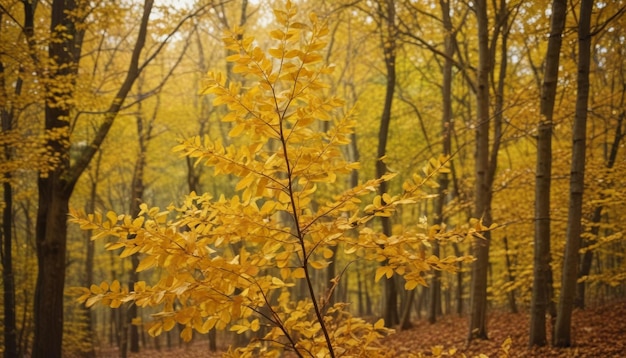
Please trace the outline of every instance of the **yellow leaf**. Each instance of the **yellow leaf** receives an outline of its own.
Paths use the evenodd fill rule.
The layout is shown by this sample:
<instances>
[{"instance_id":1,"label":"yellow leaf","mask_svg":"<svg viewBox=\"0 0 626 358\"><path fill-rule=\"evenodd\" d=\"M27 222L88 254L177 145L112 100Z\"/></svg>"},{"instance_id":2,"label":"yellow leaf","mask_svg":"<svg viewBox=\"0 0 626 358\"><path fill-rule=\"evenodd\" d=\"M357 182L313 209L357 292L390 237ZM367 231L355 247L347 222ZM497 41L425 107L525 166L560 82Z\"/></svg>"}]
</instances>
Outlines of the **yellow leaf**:
<instances>
[{"instance_id":1,"label":"yellow leaf","mask_svg":"<svg viewBox=\"0 0 626 358\"><path fill-rule=\"evenodd\" d=\"M249 328L248 326L242 325L234 325L230 327L230 331L236 331L238 335L239 334L245 333Z\"/></svg>"},{"instance_id":2,"label":"yellow leaf","mask_svg":"<svg viewBox=\"0 0 626 358\"><path fill-rule=\"evenodd\" d=\"M141 247L137 245L132 245L134 246L129 246L125 247L125 248L119 256L122 258L130 256L138 252L141 248Z\"/></svg>"},{"instance_id":3,"label":"yellow leaf","mask_svg":"<svg viewBox=\"0 0 626 358\"><path fill-rule=\"evenodd\" d=\"M112 251L113 250L117 250L115 249L121 248L125 246L125 244L121 242L118 242L114 243L109 243L105 245L106 250Z\"/></svg>"},{"instance_id":4,"label":"yellow leaf","mask_svg":"<svg viewBox=\"0 0 626 358\"><path fill-rule=\"evenodd\" d=\"M308 263L315 269L321 269L326 268L329 264L329 262L327 261L312 261Z\"/></svg>"},{"instance_id":5,"label":"yellow leaf","mask_svg":"<svg viewBox=\"0 0 626 358\"><path fill-rule=\"evenodd\" d=\"M405 290L411 290L415 289L418 285L418 282L413 280L407 280L405 284Z\"/></svg>"},{"instance_id":6,"label":"yellow leaf","mask_svg":"<svg viewBox=\"0 0 626 358\"><path fill-rule=\"evenodd\" d=\"M294 269L291 275L293 278L300 279L304 278L306 277L305 272L305 270L301 267Z\"/></svg>"},{"instance_id":7,"label":"yellow leaf","mask_svg":"<svg viewBox=\"0 0 626 358\"><path fill-rule=\"evenodd\" d=\"M320 54L316 53L306 53L302 58L302 62L305 64L309 64L318 62L322 60L322 56Z\"/></svg>"},{"instance_id":8,"label":"yellow leaf","mask_svg":"<svg viewBox=\"0 0 626 358\"><path fill-rule=\"evenodd\" d=\"M384 319L381 318L381 319L374 323L374 329L377 330L384 329Z\"/></svg>"},{"instance_id":9,"label":"yellow leaf","mask_svg":"<svg viewBox=\"0 0 626 358\"><path fill-rule=\"evenodd\" d=\"M258 331L260 328L260 323L259 319L255 319L255 320L251 322L250 327L250 329L254 332Z\"/></svg>"},{"instance_id":10,"label":"yellow leaf","mask_svg":"<svg viewBox=\"0 0 626 358\"><path fill-rule=\"evenodd\" d=\"M439 345L433 347L431 347L431 351L433 356L437 357L441 356L441 355L443 351L443 346Z\"/></svg>"},{"instance_id":11,"label":"yellow leaf","mask_svg":"<svg viewBox=\"0 0 626 358\"><path fill-rule=\"evenodd\" d=\"M106 217L109 221L112 225L113 224L117 223L118 219L118 216L112 211L108 211L106 215Z\"/></svg>"},{"instance_id":12,"label":"yellow leaf","mask_svg":"<svg viewBox=\"0 0 626 358\"><path fill-rule=\"evenodd\" d=\"M376 282L380 280L382 277L386 275L387 271L387 267L385 266L381 266L377 268L375 275L375 280Z\"/></svg>"},{"instance_id":13,"label":"yellow leaf","mask_svg":"<svg viewBox=\"0 0 626 358\"><path fill-rule=\"evenodd\" d=\"M237 137L243 132L245 128L245 124L243 123L239 123L230 131L228 135L233 138Z\"/></svg>"},{"instance_id":14,"label":"yellow leaf","mask_svg":"<svg viewBox=\"0 0 626 358\"><path fill-rule=\"evenodd\" d=\"M91 293L95 294L99 294L103 292L103 290L98 285L92 284L90 288Z\"/></svg>"},{"instance_id":15,"label":"yellow leaf","mask_svg":"<svg viewBox=\"0 0 626 358\"><path fill-rule=\"evenodd\" d=\"M100 301L101 297L100 295L96 296L93 296L87 299L85 306L88 308L92 306L99 301Z\"/></svg>"},{"instance_id":16,"label":"yellow leaf","mask_svg":"<svg viewBox=\"0 0 626 358\"><path fill-rule=\"evenodd\" d=\"M110 291L113 292L119 292L120 290L120 286L121 286L119 281L118 280L114 280L111 284L110 287Z\"/></svg>"},{"instance_id":17,"label":"yellow leaf","mask_svg":"<svg viewBox=\"0 0 626 358\"><path fill-rule=\"evenodd\" d=\"M281 59L282 58L284 53L283 49L275 48L271 48L273 49L269 49L268 52L271 56L277 58L277 59Z\"/></svg>"},{"instance_id":18,"label":"yellow leaf","mask_svg":"<svg viewBox=\"0 0 626 358\"><path fill-rule=\"evenodd\" d=\"M186 326L182 331L180 335L180 337L184 340L182 341L189 342L192 338L193 334L192 327L190 326Z\"/></svg>"},{"instance_id":19,"label":"yellow leaf","mask_svg":"<svg viewBox=\"0 0 626 358\"><path fill-rule=\"evenodd\" d=\"M160 322L156 322L149 328L148 332L151 336L155 337L161 334L163 326L162 325Z\"/></svg>"},{"instance_id":20,"label":"yellow leaf","mask_svg":"<svg viewBox=\"0 0 626 358\"><path fill-rule=\"evenodd\" d=\"M150 268L154 266L156 262L156 257L151 255L146 257L139 263L136 272L140 272Z\"/></svg>"},{"instance_id":21,"label":"yellow leaf","mask_svg":"<svg viewBox=\"0 0 626 358\"><path fill-rule=\"evenodd\" d=\"M270 31L270 36L275 39L279 40L283 40L285 36L285 33L282 31L278 29Z\"/></svg>"},{"instance_id":22,"label":"yellow leaf","mask_svg":"<svg viewBox=\"0 0 626 358\"><path fill-rule=\"evenodd\" d=\"M282 268L281 267L280 272L281 278L284 280L288 279L291 274L291 269L286 267Z\"/></svg>"},{"instance_id":23,"label":"yellow leaf","mask_svg":"<svg viewBox=\"0 0 626 358\"><path fill-rule=\"evenodd\" d=\"M275 285L279 287L283 287L287 284L280 279L276 277L272 277L271 281L273 285Z\"/></svg>"}]
</instances>

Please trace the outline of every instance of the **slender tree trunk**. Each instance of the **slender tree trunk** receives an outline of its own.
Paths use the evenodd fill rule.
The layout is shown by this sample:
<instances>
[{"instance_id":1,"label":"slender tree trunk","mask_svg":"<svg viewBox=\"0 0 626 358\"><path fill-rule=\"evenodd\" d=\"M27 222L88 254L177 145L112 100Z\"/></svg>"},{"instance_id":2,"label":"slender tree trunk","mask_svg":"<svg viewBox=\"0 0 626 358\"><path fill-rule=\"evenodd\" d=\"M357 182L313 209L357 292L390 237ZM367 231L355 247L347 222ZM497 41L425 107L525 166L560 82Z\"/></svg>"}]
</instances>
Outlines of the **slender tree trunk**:
<instances>
[{"instance_id":1,"label":"slender tree trunk","mask_svg":"<svg viewBox=\"0 0 626 358\"><path fill-rule=\"evenodd\" d=\"M509 253L508 240L507 236L503 236L503 241L505 252L505 261L507 272L509 282L515 282L515 276L513 272L511 258ZM515 290L511 290L508 294L509 307L512 313L518 313L518 311L516 303Z\"/></svg>"},{"instance_id":2,"label":"slender tree trunk","mask_svg":"<svg viewBox=\"0 0 626 358\"><path fill-rule=\"evenodd\" d=\"M474 216L482 220L487 226L491 224L491 189L488 178L489 174L489 139L490 125L489 102L489 74L491 66L490 61L488 40L489 36L489 27L487 13L487 0L477 0L476 9L478 24L478 35L479 59L476 92L477 104L476 144L475 165L476 180L475 187L475 207ZM473 249L475 260L472 266L472 271L469 336L467 340L478 339L487 339L486 315L487 303L487 283L489 256L490 232L486 231L483 238L478 237L474 238Z\"/></svg>"},{"instance_id":3,"label":"slender tree trunk","mask_svg":"<svg viewBox=\"0 0 626 358\"><path fill-rule=\"evenodd\" d=\"M579 39L578 54L578 69L576 109L573 128L573 141L570 183L570 193L566 248L564 258L561 288L556 324L554 344L558 347L568 347L572 345L571 334L571 318L576 290L576 286L582 227L582 206L584 186L584 179L586 148L586 127L589 92L589 77L591 42L590 24L593 5L593 0L582 0L580 9L578 35Z\"/></svg>"},{"instance_id":4,"label":"slender tree trunk","mask_svg":"<svg viewBox=\"0 0 626 358\"><path fill-rule=\"evenodd\" d=\"M47 88L45 111L45 130L60 133L58 138L50 137L45 145L59 155L59 161L52 170L38 179L39 202L36 227L36 239L38 266L34 311L35 325L34 343L32 357L62 357L63 309L63 292L65 280L67 216L70 196L76 181L69 181L65 174L69 168L69 121L70 109L67 104L59 101L67 100L73 95L71 85L77 70L76 60L73 56L75 43L73 42L76 32L70 13L77 7L73 1L54 0L52 6L50 29L53 38L59 39L49 43L49 57L56 60L51 69L53 80L69 82L71 86Z\"/></svg>"},{"instance_id":5,"label":"slender tree trunk","mask_svg":"<svg viewBox=\"0 0 626 358\"><path fill-rule=\"evenodd\" d=\"M138 137L138 151L132 178L129 214L135 218L140 212L140 205L143 201L144 194L146 187L144 179L144 175L147 164L147 158L148 146L152 136L153 124L156 118L160 105L160 96L156 95L156 103L151 117L146 119L143 113L143 102L140 100L137 105L136 128ZM139 353L139 327L131 322L138 317L138 306L132 303L128 310L127 324L130 332L129 341L129 347L131 353ZM139 281L139 274L137 271L139 264L139 254L131 255L131 269L129 273L129 289L134 291L134 284ZM138 97L144 97L143 88L143 75L137 79L137 85Z\"/></svg>"},{"instance_id":6,"label":"slender tree trunk","mask_svg":"<svg viewBox=\"0 0 626 358\"><path fill-rule=\"evenodd\" d=\"M84 234L85 245L87 249L85 263L85 272L84 287L90 287L94 281L94 270L95 244L93 240L91 240L92 234L92 230L86 230ZM90 197L85 209L87 213L95 213L96 207L97 190L99 179L99 174L102 152L99 151L94 167L94 171L92 177L90 174L91 180ZM84 307L84 313L87 320L87 327L90 346L90 351L86 353L88 357L96 357L94 340L97 334L94 329L94 313L90 308Z\"/></svg>"},{"instance_id":7,"label":"slender tree trunk","mask_svg":"<svg viewBox=\"0 0 626 358\"><path fill-rule=\"evenodd\" d=\"M8 171L4 173L3 184L3 202L2 225L0 236L1 247L0 252L2 268L4 315L4 357L8 358L18 356L16 315L15 282L12 259L13 255L13 200L12 173ZM0 94L0 113L1 129L3 133L13 130L15 125L13 115L7 102L7 96L5 92L5 69L4 64L0 61L0 89L3 93ZM3 149L3 159L8 162L12 160L13 154L13 150L9 146L5 145Z\"/></svg>"},{"instance_id":8,"label":"slender tree trunk","mask_svg":"<svg viewBox=\"0 0 626 358\"><path fill-rule=\"evenodd\" d=\"M53 37L61 40L51 41L49 45L49 57L56 60L50 72L50 81L62 81L70 85L48 87L45 111L45 129L59 135L47 139L46 147L58 156L59 161L53 169L38 179L39 204L36 227L36 238L38 269L34 308L35 330L32 357L62 357L63 307L63 294L65 279L67 232L67 216L70 198L76 183L89 164L107 135L124 101L140 72L145 66L139 67L139 59L146 41L149 18L154 0L145 0L137 39L131 55L129 67L123 82L104 116L103 121L90 145L85 147L71 167L69 160L69 120L70 110L68 101L73 95L73 82L77 73L78 66L77 62L81 52L83 27L78 30L75 21L77 4L71 0L53 0L50 28ZM151 61L159 50L146 61Z\"/></svg>"},{"instance_id":9,"label":"slender tree trunk","mask_svg":"<svg viewBox=\"0 0 626 358\"><path fill-rule=\"evenodd\" d=\"M15 302L15 282L13 270L12 256L13 252L12 246L13 234L12 226L13 198L12 187L10 181L11 177L10 173L5 173L3 188L3 193L4 205L2 219L2 232L0 237L2 242L1 254L2 264L3 293L4 315L3 323L4 323L4 358L16 357L18 355L17 348L17 334Z\"/></svg>"},{"instance_id":10,"label":"slender tree trunk","mask_svg":"<svg viewBox=\"0 0 626 358\"><path fill-rule=\"evenodd\" d=\"M546 313L552 299L551 294L552 274L550 266L551 257L550 208L553 116L558 76L562 38L566 17L567 5L565 0L554 0L552 4L552 11L551 26L545 63L540 107L541 117L538 126L535 198L535 224L533 282L531 305L531 317L529 341L530 346L543 346L547 344L546 325Z\"/></svg>"},{"instance_id":11,"label":"slender tree trunk","mask_svg":"<svg viewBox=\"0 0 626 358\"><path fill-rule=\"evenodd\" d=\"M460 262L457 266L456 279L456 312L460 317L463 313L463 276L462 265ZM461 256L461 252L459 248L457 243L453 243L453 248L455 256L459 257Z\"/></svg>"},{"instance_id":12,"label":"slender tree trunk","mask_svg":"<svg viewBox=\"0 0 626 358\"><path fill-rule=\"evenodd\" d=\"M376 166L376 176L380 178L387 173L387 167L383 160L386 153L386 148L391 117L391 113L392 105L396 83L396 75L395 64L396 60L395 27L395 14L394 1L390 0L385 0L379 7L381 19L385 19L386 28L383 30L382 43L384 55L385 66L387 73L387 80L384 106L380 124ZM385 279L384 298L384 312L383 316L387 327L391 327L399 323L398 306L397 297L398 295L396 282L394 277ZM381 217L382 229L383 236L391 236L392 232L390 219L386 217ZM379 194L387 193L387 182L382 182L379 188Z\"/></svg>"},{"instance_id":13,"label":"slender tree trunk","mask_svg":"<svg viewBox=\"0 0 626 358\"><path fill-rule=\"evenodd\" d=\"M416 289L409 291L408 294L407 301L402 312L402 315L400 323L400 327L403 331L411 328L414 326L411 322L411 316L410 312L413 310L413 306Z\"/></svg>"},{"instance_id":14,"label":"slender tree trunk","mask_svg":"<svg viewBox=\"0 0 626 358\"><path fill-rule=\"evenodd\" d=\"M622 129L626 114L626 113L622 111L615 127L615 132L613 140L606 163L606 168L612 169L616 161L618 151L626 134ZM593 255L593 250L587 250L583 255L580 267L579 278L589 275L591 270ZM597 237L599 233L599 223L601 223L603 206L599 206L595 208L591 221L593 226L592 225L591 231L592 237ZM585 309L585 300L586 282L583 281L578 283L575 305L578 308ZM585 247L589 245L588 240L583 241L583 246ZM622 96L621 106L624 107L624 96Z\"/></svg>"},{"instance_id":15,"label":"slender tree trunk","mask_svg":"<svg viewBox=\"0 0 626 358\"><path fill-rule=\"evenodd\" d=\"M448 157L451 153L451 136L453 128L452 115L452 75L453 63L452 58L454 54L453 38L454 32L450 14L450 1L440 0L444 29L446 35L445 40L445 55L442 71L443 76L442 93L442 129L443 143L442 154ZM436 322L437 314L441 307L441 271L435 269L429 291L430 295L430 304L428 316L428 320L431 324ZM434 225L442 225L445 221L443 214L443 210L447 200L449 182L448 173L441 173L438 179L439 185L438 192L438 196L435 202L435 216ZM436 240L433 244L433 255L439 256L439 244Z\"/></svg>"}]
</instances>

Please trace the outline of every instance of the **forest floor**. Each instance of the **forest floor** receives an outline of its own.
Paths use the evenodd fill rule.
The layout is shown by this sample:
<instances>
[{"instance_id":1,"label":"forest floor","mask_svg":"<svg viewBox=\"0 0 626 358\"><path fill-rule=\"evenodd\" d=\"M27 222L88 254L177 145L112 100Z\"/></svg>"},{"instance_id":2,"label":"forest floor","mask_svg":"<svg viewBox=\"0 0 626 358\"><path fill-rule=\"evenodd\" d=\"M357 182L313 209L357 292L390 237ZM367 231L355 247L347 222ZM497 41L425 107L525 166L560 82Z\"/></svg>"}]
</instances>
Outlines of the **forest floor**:
<instances>
[{"instance_id":1,"label":"forest floor","mask_svg":"<svg viewBox=\"0 0 626 358\"><path fill-rule=\"evenodd\" d=\"M398 331L384 340L384 344L395 351L397 357L406 357L410 354L417 354L421 353L425 356L432 356L432 347L441 347L445 356L460 357L478 357L481 353L488 357L530 357L597 358L626 357L626 300L583 310L576 310L573 315L572 328L573 348L559 349L551 347L528 349L528 337L529 317L528 313L491 312L488 319L489 340L474 341L468 346L466 341L468 321L467 317L445 316L432 325L423 320L414 321L412 329ZM207 341L202 341L182 348L169 350L146 350L139 354L130 354L130 358L148 357L152 358L219 357L219 352L209 353ZM502 347L510 337L510 344L507 355ZM98 356L107 357L114 352L102 352Z\"/></svg>"}]
</instances>

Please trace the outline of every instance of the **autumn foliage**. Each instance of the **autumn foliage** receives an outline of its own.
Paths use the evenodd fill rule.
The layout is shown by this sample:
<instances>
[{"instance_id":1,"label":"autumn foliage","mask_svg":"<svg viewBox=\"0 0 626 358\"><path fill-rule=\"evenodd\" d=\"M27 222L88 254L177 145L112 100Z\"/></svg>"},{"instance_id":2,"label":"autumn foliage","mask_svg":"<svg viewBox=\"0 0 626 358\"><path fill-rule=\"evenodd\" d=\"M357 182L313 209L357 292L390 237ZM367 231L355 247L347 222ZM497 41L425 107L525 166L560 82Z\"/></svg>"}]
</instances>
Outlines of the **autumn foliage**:
<instances>
[{"instance_id":1,"label":"autumn foliage","mask_svg":"<svg viewBox=\"0 0 626 358\"><path fill-rule=\"evenodd\" d=\"M380 183L394 178L392 173L346 189L347 177L359 165L345 160L342 152L356 123L354 111L345 111L343 100L327 95L325 79L333 68L323 65L321 51L326 45L327 25L311 14L306 22L297 22L297 9L288 2L284 8L273 11L278 28L269 33L274 46L266 53L239 28L226 35L223 43L233 53L227 58L241 82L210 71L202 94L212 97L214 105L225 105L227 113L221 120L230 124L229 143L206 136L185 139L173 150L196 160L196 164L211 167L215 175L230 176L237 194L230 197L191 192L179 204L163 209L143 204L137 217L112 212L88 214L73 211L71 220L86 230L93 230L95 239L110 239L107 250L121 250L120 258L140 255L138 271L155 270L160 278L155 282L136 282L132 290L116 281L77 290L78 300L90 307L97 303L114 308L129 304L160 309L147 324L150 335L158 335L182 324L182 339L191 340L194 331L204 335L212 329L228 330L247 335L249 345L231 350L226 356L281 356L286 350L301 356L384 356L394 353L378 343L389 331L382 320L373 323L351 316L345 303L329 304L332 292L353 260L366 260L381 263L375 274L377 280L398 274L404 277L407 290L425 284L424 273L430 270L454 270L458 261L470 259L466 257L438 258L427 253L432 240L460 240L486 229L478 222L466 231L447 231L445 227L419 225L399 231L388 237L377 231L373 218L393 215L399 206L417 203L427 198L424 186L436 186L435 175L448 171L448 158L432 159L421 173L402 185L403 192L396 195L375 195ZM339 263L337 249L343 254L338 276L325 278L331 285L321 285L314 279L334 260Z\"/></svg>"}]
</instances>

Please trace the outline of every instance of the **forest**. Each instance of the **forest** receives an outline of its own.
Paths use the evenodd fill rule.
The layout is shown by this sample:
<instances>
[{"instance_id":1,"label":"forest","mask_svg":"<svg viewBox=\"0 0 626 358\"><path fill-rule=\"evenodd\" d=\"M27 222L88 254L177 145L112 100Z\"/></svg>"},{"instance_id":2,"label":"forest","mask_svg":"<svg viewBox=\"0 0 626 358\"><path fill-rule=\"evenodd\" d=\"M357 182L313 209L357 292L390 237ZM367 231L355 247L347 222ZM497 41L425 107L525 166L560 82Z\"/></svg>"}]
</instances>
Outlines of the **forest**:
<instances>
[{"instance_id":1,"label":"forest","mask_svg":"<svg viewBox=\"0 0 626 358\"><path fill-rule=\"evenodd\" d=\"M471 0L117 0L0 0L1 244L0 348L4 357L427 357L617 357L625 355L626 273L626 2L622 0Z\"/></svg>"}]
</instances>

